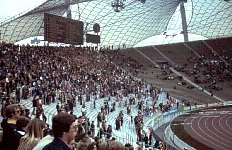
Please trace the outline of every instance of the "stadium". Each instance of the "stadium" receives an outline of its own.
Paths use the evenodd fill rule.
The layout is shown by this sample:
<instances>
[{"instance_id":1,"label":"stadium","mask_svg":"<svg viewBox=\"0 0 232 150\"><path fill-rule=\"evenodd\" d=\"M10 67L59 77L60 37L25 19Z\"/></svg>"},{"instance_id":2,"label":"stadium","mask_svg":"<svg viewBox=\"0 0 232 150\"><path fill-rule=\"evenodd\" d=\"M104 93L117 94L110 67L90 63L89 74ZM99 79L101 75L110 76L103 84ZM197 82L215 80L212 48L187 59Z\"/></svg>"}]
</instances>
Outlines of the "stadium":
<instances>
[{"instance_id":1,"label":"stadium","mask_svg":"<svg viewBox=\"0 0 232 150\"><path fill-rule=\"evenodd\" d=\"M29 118L33 122L35 118L46 123L46 129L51 129L53 125L53 118L61 113L70 114L75 117L78 130L74 140L76 147L68 147L72 149L81 149L81 144L85 143L86 149L92 144L101 150L107 142L105 149L113 149L114 144L129 149L231 149L232 119L231 111L232 99L232 51L232 18L231 14L232 4L231 0L120 0L41 0L32 8L24 8L23 12L8 17L6 12L0 14L1 70L0 69L1 125L3 133L1 145L3 149L16 149L9 146L8 142L16 138L9 130L9 124L17 129L17 115ZM35 145L26 143L28 149L36 149L46 136L41 136ZM11 105L20 110L20 113L9 113ZM23 142L17 137L18 143L11 144L22 149ZM86 144L83 137L88 134L89 140L95 142ZM25 135L30 135L29 131L25 131ZM9 120L14 120L13 125ZM96 128L91 128L91 123ZM26 136L20 136L23 140ZM30 122L27 126L33 125Z\"/></svg>"}]
</instances>

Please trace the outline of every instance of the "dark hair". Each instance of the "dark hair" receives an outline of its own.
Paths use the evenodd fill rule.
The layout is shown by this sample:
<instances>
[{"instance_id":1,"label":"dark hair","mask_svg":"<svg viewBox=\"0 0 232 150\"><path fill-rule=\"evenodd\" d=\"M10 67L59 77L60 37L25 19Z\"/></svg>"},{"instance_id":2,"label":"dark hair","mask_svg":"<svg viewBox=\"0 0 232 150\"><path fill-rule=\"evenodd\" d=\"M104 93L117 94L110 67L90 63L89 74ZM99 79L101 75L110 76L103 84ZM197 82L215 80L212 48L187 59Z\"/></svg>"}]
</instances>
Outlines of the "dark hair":
<instances>
[{"instance_id":1,"label":"dark hair","mask_svg":"<svg viewBox=\"0 0 232 150\"><path fill-rule=\"evenodd\" d=\"M91 142L88 146L88 148L87 146L88 150L93 150L95 145L97 146L97 143L95 142Z\"/></svg>"},{"instance_id":2,"label":"dark hair","mask_svg":"<svg viewBox=\"0 0 232 150\"><path fill-rule=\"evenodd\" d=\"M99 142L100 138L97 136L95 136L94 139L95 142Z\"/></svg>"},{"instance_id":3,"label":"dark hair","mask_svg":"<svg viewBox=\"0 0 232 150\"><path fill-rule=\"evenodd\" d=\"M121 143L117 141L108 140L107 142L103 143L100 144L98 150L128 150L128 148L126 147Z\"/></svg>"},{"instance_id":4,"label":"dark hair","mask_svg":"<svg viewBox=\"0 0 232 150\"><path fill-rule=\"evenodd\" d=\"M84 133L82 133L80 137L82 140L84 139L86 135L88 135L86 132Z\"/></svg>"},{"instance_id":5,"label":"dark hair","mask_svg":"<svg viewBox=\"0 0 232 150\"><path fill-rule=\"evenodd\" d=\"M84 133L84 129L82 125L78 125L78 134L80 134Z\"/></svg>"},{"instance_id":6,"label":"dark hair","mask_svg":"<svg viewBox=\"0 0 232 150\"><path fill-rule=\"evenodd\" d=\"M6 107L5 112L6 118L11 118L12 117L12 113L15 113L15 109L19 108L17 104L11 104Z\"/></svg>"},{"instance_id":7,"label":"dark hair","mask_svg":"<svg viewBox=\"0 0 232 150\"><path fill-rule=\"evenodd\" d=\"M73 116L73 115L68 114L64 113L60 113L60 114L54 116L52 120L52 130L55 138L56 137L62 137L63 133L64 132L68 132L70 128L71 125L75 120Z\"/></svg>"},{"instance_id":8,"label":"dark hair","mask_svg":"<svg viewBox=\"0 0 232 150\"><path fill-rule=\"evenodd\" d=\"M27 126L30 121L30 119L24 116L21 116L17 119L16 126L18 130L22 130L22 128Z\"/></svg>"},{"instance_id":9,"label":"dark hair","mask_svg":"<svg viewBox=\"0 0 232 150\"><path fill-rule=\"evenodd\" d=\"M126 143L125 146L126 147L128 147L133 146L129 143Z\"/></svg>"},{"instance_id":10,"label":"dark hair","mask_svg":"<svg viewBox=\"0 0 232 150\"><path fill-rule=\"evenodd\" d=\"M116 140L116 138L114 137L112 137L112 140Z\"/></svg>"},{"instance_id":11,"label":"dark hair","mask_svg":"<svg viewBox=\"0 0 232 150\"><path fill-rule=\"evenodd\" d=\"M89 131L86 133L90 136L93 134L91 133L93 132Z\"/></svg>"},{"instance_id":12,"label":"dark hair","mask_svg":"<svg viewBox=\"0 0 232 150\"><path fill-rule=\"evenodd\" d=\"M21 116L25 115L25 107L20 105L18 105L20 110L20 114Z\"/></svg>"},{"instance_id":13,"label":"dark hair","mask_svg":"<svg viewBox=\"0 0 232 150\"><path fill-rule=\"evenodd\" d=\"M44 137L48 135L54 136L53 135L53 133L52 129L48 128L44 130L43 131L43 135Z\"/></svg>"},{"instance_id":14,"label":"dark hair","mask_svg":"<svg viewBox=\"0 0 232 150\"><path fill-rule=\"evenodd\" d=\"M84 143L79 143L78 150L88 150L87 145Z\"/></svg>"},{"instance_id":15,"label":"dark hair","mask_svg":"<svg viewBox=\"0 0 232 150\"><path fill-rule=\"evenodd\" d=\"M132 145L130 143L126 143L125 146L126 148L127 146L128 150L133 150L134 149Z\"/></svg>"}]
</instances>

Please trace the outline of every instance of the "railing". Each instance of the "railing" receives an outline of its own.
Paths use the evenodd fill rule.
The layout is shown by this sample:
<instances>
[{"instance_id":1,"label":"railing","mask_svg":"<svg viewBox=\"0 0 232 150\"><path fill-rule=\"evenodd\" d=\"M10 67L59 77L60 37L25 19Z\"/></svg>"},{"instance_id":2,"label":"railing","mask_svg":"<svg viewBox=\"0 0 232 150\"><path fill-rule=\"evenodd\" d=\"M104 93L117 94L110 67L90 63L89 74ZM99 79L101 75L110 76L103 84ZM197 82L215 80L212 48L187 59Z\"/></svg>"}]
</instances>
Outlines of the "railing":
<instances>
[{"instance_id":1,"label":"railing","mask_svg":"<svg viewBox=\"0 0 232 150\"><path fill-rule=\"evenodd\" d=\"M190 146L183 141L179 139L171 129L170 125L169 124L165 130L164 135L166 144L168 144L165 146L170 147L167 145L170 145L180 149L184 149L185 148L189 149L194 150L194 148ZM180 115L185 114L187 112L192 111L197 109L197 107L193 108L195 109L189 109L187 108L186 110L179 112L180 111L174 112L166 116L164 116L165 123L170 122L175 118Z\"/></svg>"},{"instance_id":2,"label":"railing","mask_svg":"<svg viewBox=\"0 0 232 150\"><path fill-rule=\"evenodd\" d=\"M113 134L116 139L116 140L125 145L127 143L128 143L134 146L136 142L137 141L134 141L132 137L131 138L131 134L130 136L127 132L126 135L126 137L120 137L114 134Z\"/></svg>"},{"instance_id":3,"label":"railing","mask_svg":"<svg viewBox=\"0 0 232 150\"><path fill-rule=\"evenodd\" d=\"M111 50L124 49L128 48L132 48L134 46L132 45L121 44L119 45L100 45L100 47Z\"/></svg>"}]
</instances>

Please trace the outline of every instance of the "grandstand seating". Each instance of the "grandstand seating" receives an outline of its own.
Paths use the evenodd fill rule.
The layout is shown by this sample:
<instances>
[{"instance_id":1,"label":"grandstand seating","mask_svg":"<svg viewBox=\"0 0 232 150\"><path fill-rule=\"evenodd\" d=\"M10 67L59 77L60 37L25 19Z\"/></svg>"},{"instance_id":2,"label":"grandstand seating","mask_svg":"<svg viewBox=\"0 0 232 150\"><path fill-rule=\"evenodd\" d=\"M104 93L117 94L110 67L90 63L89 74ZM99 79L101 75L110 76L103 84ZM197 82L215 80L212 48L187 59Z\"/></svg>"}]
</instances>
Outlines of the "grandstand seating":
<instances>
[{"instance_id":1,"label":"grandstand seating","mask_svg":"<svg viewBox=\"0 0 232 150\"><path fill-rule=\"evenodd\" d=\"M133 144L133 146L137 146L136 141L137 143L137 135L136 133L134 124L131 123L130 116L136 116L138 112L136 105L134 105L132 110L131 115L128 115L124 106L120 107L117 103L117 106L114 112L112 112L106 116L107 125L110 124L113 126L113 136L117 138L116 139L124 144L129 143ZM96 101L96 108L93 112L93 101L87 102L85 104L87 112L87 117L92 121L94 121L96 127L97 125L97 115L100 110L101 106L103 106L105 100L109 99L107 98L101 98ZM57 99L56 102L48 105L43 105L44 110L45 114L47 117L47 121L50 125L51 127L52 118L57 112L56 107L57 103L61 103ZM116 117L122 110L124 114L124 121L123 125L120 129L120 131L115 130L115 121ZM31 97L30 99L20 101L20 105L27 106L25 107L30 108L30 112L33 112L32 101ZM144 122L149 122L149 124L144 123L146 125L142 128L146 131L147 128L153 126L149 120L154 119L149 116L145 116L144 118ZM78 109L82 106L81 105L77 103L76 107L74 107L74 112L73 114L77 116L77 117L82 115L81 109ZM166 94L162 92L159 96L158 103L162 102L166 103L167 99L166 98ZM115 101L116 101L115 97L111 97L111 103ZM148 101L148 105L152 105L152 101ZM98 128L97 127L95 134L96 136L97 134ZM160 113L155 113L154 116L158 115Z\"/></svg>"},{"instance_id":2,"label":"grandstand seating","mask_svg":"<svg viewBox=\"0 0 232 150\"><path fill-rule=\"evenodd\" d=\"M194 42L188 42L186 46L182 43L167 45L161 45L152 47L136 48L130 48L122 50L108 51L102 51L103 56L107 56L109 60L117 64L121 67L128 70L129 72L135 70L143 72L147 71L147 76L140 74L144 80L149 81L148 83L158 83L156 85L162 82L160 85L161 88L168 89L169 94L178 98L179 99L192 100L193 102L206 103L214 102L216 101L212 96L206 95L201 90L195 89L190 89L190 90L183 86L177 87L178 89L172 88L179 84L180 80L168 81L160 80L161 73L161 69L155 67L155 62L162 61L171 61L176 66L188 66L182 70L177 70L181 73L186 72L183 75L187 76L186 70L190 69L194 70L196 63L198 68L199 72L187 77L193 81L195 80L196 74L202 82L206 77L210 76L208 74L212 75L207 82L199 84L206 90L212 90L212 93L218 95L228 101L232 93L225 89L231 89L232 86L231 81L226 78L228 74L224 75L218 71L213 74L209 71L214 71L214 66L210 64L205 65L203 64L209 60L220 60L205 43L201 41ZM114 127L115 121L115 117L120 113L118 112L123 111L125 115L125 119L123 127L118 131L114 129L112 134L119 139L123 139L121 143L131 143L136 146L136 132L134 126L130 122L130 116L126 114L126 111L125 107L116 107L116 111L113 112L106 116L107 120L107 124L112 124ZM107 65L108 60L103 60L99 54L92 51L86 51L78 50L78 54L85 53L85 58L82 63L82 55L71 55L76 52L70 49L68 51L70 55L69 58L72 62L75 60L77 64L89 66L94 72L94 66L85 64L91 63L95 63L97 68L101 68L103 66L109 70L115 67ZM230 53L232 45L230 44L232 38L210 40L206 41L212 48L225 58L224 55L230 55L227 57L231 58ZM51 123L52 116L57 113L56 107L57 101L48 105L43 105L45 114L48 118L48 122ZM92 102L86 102L87 112L87 117L89 117L91 121L96 121L98 110L94 111ZM31 109L32 113L32 99L27 100L23 100L19 103ZM223 86L224 90L220 91L212 89L211 85L216 85L211 82L215 80L218 86ZM102 98L97 101L96 107L100 108L103 104L106 98ZM149 120L153 118L150 117L145 117L145 122L150 122L145 125L144 129L152 125ZM55 52L57 49L53 47L53 52L49 49L49 53L55 57L60 64L59 57L56 58ZM37 56L40 57L49 59L45 52L41 51ZM81 115L81 109L74 109L74 113L77 117ZM134 116L139 112L135 105L131 115ZM166 99L163 93L159 97L162 102ZM218 81L219 77L224 77L226 82ZM192 50L203 57L199 59L192 51ZM69 61L62 59L63 63L69 66ZM59 53L66 57L65 51L60 51ZM76 67L74 64L70 64L72 69ZM112 101L115 101L115 97L111 97ZM32 62L33 65L37 65L36 62ZM157 72L151 75L151 71ZM78 103L76 108L81 106ZM28 53L32 54L31 49ZM218 45L216 41L222 46ZM24 56L27 53L23 53ZM159 78L156 76L159 74ZM51 65L53 67L55 68L55 66Z\"/></svg>"},{"instance_id":3,"label":"grandstand seating","mask_svg":"<svg viewBox=\"0 0 232 150\"><path fill-rule=\"evenodd\" d=\"M213 53L211 49L205 44L201 41L195 41L186 43L190 48L191 46L191 49L197 53L202 57L205 59L214 60L220 60L217 58L219 57L214 54L216 53Z\"/></svg>"},{"instance_id":4,"label":"grandstand seating","mask_svg":"<svg viewBox=\"0 0 232 150\"><path fill-rule=\"evenodd\" d=\"M144 54L148 57L155 62L168 61L160 54L151 46L147 47L145 47L135 48Z\"/></svg>"},{"instance_id":5,"label":"grandstand seating","mask_svg":"<svg viewBox=\"0 0 232 150\"><path fill-rule=\"evenodd\" d=\"M193 56L193 52L192 54L191 51L182 44L184 43L178 43L176 44L167 45L163 45L155 46L155 47L160 50L163 54L173 61L176 65L181 66L188 64L187 59L192 56Z\"/></svg>"},{"instance_id":6,"label":"grandstand seating","mask_svg":"<svg viewBox=\"0 0 232 150\"><path fill-rule=\"evenodd\" d=\"M151 62L146 59L144 59L144 55L143 57L139 52L135 51L133 48L129 48L121 51L119 52L124 55L126 58L126 59L130 57L131 58L140 64L141 64L143 69L149 68L152 64L153 65Z\"/></svg>"},{"instance_id":7,"label":"grandstand seating","mask_svg":"<svg viewBox=\"0 0 232 150\"><path fill-rule=\"evenodd\" d=\"M209 45L213 47L213 49L219 53L223 58L231 63L232 62L231 57L232 59L232 38L222 38L220 39L211 39L206 41Z\"/></svg>"}]
</instances>

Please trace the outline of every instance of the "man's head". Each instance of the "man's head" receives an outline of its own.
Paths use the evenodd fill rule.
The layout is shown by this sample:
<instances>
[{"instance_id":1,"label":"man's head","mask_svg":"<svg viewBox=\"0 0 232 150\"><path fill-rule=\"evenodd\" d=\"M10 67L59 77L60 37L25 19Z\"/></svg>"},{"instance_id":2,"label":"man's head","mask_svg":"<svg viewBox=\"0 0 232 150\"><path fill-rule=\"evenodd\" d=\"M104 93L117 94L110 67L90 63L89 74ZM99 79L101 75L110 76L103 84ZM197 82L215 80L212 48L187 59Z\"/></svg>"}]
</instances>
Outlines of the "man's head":
<instances>
[{"instance_id":1,"label":"man's head","mask_svg":"<svg viewBox=\"0 0 232 150\"><path fill-rule=\"evenodd\" d=\"M18 105L16 104L11 104L6 107L5 114L7 118L16 119L20 116L20 110Z\"/></svg>"},{"instance_id":2,"label":"man's head","mask_svg":"<svg viewBox=\"0 0 232 150\"><path fill-rule=\"evenodd\" d=\"M30 109L26 108L25 111L25 116L29 116L30 114Z\"/></svg>"},{"instance_id":3,"label":"man's head","mask_svg":"<svg viewBox=\"0 0 232 150\"><path fill-rule=\"evenodd\" d=\"M89 131L87 133L90 138L92 134L92 133L93 132Z\"/></svg>"},{"instance_id":4,"label":"man's head","mask_svg":"<svg viewBox=\"0 0 232 150\"><path fill-rule=\"evenodd\" d=\"M17 118L16 126L18 130L22 130L27 131L25 129L28 124L30 121L30 119L24 116L19 116L18 120Z\"/></svg>"},{"instance_id":5,"label":"man's head","mask_svg":"<svg viewBox=\"0 0 232 150\"><path fill-rule=\"evenodd\" d=\"M61 113L53 117L52 122L52 128L54 135L54 137L63 139L64 141L69 142L74 139L77 133L77 127L75 121L74 116L66 113Z\"/></svg>"},{"instance_id":6,"label":"man's head","mask_svg":"<svg viewBox=\"0 0 232 150\"><path fill-rule=\"evenodd\" d=\"M94 139L95 142L98 143L99 143L100 138L97 136L95 136Z\"/></svg>"},{"instance_id":7,"label":"man's head","mask_svg":"<svg viewBox=\"0 0 232 150\"><path fill-rule=\"evenodd\" d=\"M20 116L25 116L26 114L25 108L26 110L25 106L19 106L20 112Z\"/></svg>"},{"instance_id":8,"label":"man's head","mask_svg":"<svg viewBox=\"0 0 232 150\"><path fill-rule=\"evenodd\" d=\"M88 142L89 136L87 133L83 133L81 136L81 140L84 142Z\"/></svg>"}]
</instances>

